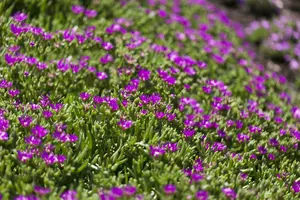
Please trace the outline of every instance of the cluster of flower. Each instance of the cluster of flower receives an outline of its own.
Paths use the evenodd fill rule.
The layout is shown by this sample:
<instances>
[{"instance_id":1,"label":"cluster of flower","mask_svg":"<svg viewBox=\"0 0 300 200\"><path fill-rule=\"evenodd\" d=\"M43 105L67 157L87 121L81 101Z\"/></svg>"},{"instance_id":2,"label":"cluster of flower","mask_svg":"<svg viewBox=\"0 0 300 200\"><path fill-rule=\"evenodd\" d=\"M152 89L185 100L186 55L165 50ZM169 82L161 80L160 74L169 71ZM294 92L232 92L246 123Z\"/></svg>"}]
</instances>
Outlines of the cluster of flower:
<instances>
[{"instance_id":1,"label":"cluster of flower","mask_svg":"<svg viewBox=\"0 0 300 200\"><path fill-rule=\"evenodd\" d=\"M8 199L12 193L18 199L38 199L43 196L70 199L88 198L95 194L101 199L165 199L169 198L206 200L211 196L217 198L224 197L230 199L245 198L249 195L255 196L251 190L255 189L263 198L266 194L261 188L272 189L275 182L286 189L273 192L281 198L300 193L299 174L293 168L298 164L300 133L299 128L300 108L293 106L292 98L286 92L286 79L279 74L266 72L263 66L255 63L251 49L241 46L245 34L240 25L230 20L225 13L206 0L173 1L169 4L164 0L150 0L145 4L134 1L117 4L113 1L105 2L103 8L111 7L123 11L108 13L88 9L78 5L71 6L74 27L59 31L60 26L53 32L46 32L43 28L24 23L29 18L23 13L14 14L13 21L7 19L7 27L2 34L10 38L5 42L4 57L4 77L0 83L0 144L7 156L0 152L0 159L8 163L5 178L7 182L16 179L19 184L11 185L1 193ZM17 178L9 172L12 164L16 175L22 175ZM33 178L21 177L28 172L32 173ZM279 176L278 180L271 178L275 174ZM259 182L262 176L267 184ZM195 8L191 17L190 12L191 7ZM286 164L279 165L280 160Z\"/></svg>"}]
</instances>

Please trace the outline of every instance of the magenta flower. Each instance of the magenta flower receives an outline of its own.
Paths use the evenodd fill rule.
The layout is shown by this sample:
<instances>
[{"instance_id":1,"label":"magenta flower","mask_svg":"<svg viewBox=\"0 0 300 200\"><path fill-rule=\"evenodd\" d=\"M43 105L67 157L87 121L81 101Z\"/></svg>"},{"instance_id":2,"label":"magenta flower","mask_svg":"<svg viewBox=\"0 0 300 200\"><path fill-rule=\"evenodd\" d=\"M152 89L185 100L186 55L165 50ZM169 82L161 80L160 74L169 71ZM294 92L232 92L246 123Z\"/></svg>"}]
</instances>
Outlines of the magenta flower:
<instances>
[{"instance_id":1,"label":"magenta flower","mask_svg":"<svg viewBox=\"0 0 300 200\"><path fill-rule=\"evenodd\" d=\"M249 136L245 134L238 133L237 136L238 141L241 142L249 141L250 140L250 136Z\"/></svg>"},{"instance_id":2,"label":"magenta flower","mask_svg":"<svg viewBox=\"0 0 300 200\"><path fill-rule=\"evenodd\" d=\"M29 136L25 138L25 143L26 143L33 146L37 146L41 144L42 140L39 138L32 135Z\"/></svg>"},{"instance_id":3,"label":"magenta flower","mask_svg":"<svg viewBox=\"0 0 300 200\"><path fill-rule=\"evenodd\" d=\"M32 117L25 115L22 116L18 118L18 119L20 123L23 127L29 127L32 121Z\"/></svg>"},{"instance_id":4,"label":"magenta flower","mask_svg":"<svg viewBox=\"0 0 300 200\"><path fill-rule=\"evenodd\" d=\"M292 186L292 190L293 189L295 193L299 193L300 191L300 181L295 181Z\"/></svg>"},{"instance_id":5,"label":"magenta flower","mask_svg":"<svg viewBox=\"0 0 300 200\"><path fill-rule=\"evenodd\" d=\"M278 146L279 144L278 140L276 138L272 138L269 140L269 144L273 146Z\"/></svg>"},{"instance_id":6,"label":"magenta flower","mask_svg":"<svg viewBox=\"0 0 300 200\"><path fill-rule=\"evenodd\" d=\"M0 81L0 88L4 89L12 87L13 83L8 81L4 79Z\"/></svg>"},{"instance_id":7,"label":"magenta flower","mask_svg":"<svg viewBox=\"0 0 300 200\"><path fill-rule=\"evenodd\" d=\"M103 72L96 72L96 75L99 80L103 80L108 78L108 77L107 73Z\"/></svg>"},{"instance_id":8,"label":"magenta flower","mask_svg":"<svg viewBox=\"0 0 300 200\"><path fill-rule=\"evenodd\" d=\"M63 105L64 104L58 103L54 104L50 104L50 106L54 111L58 112L62 109Z\"/></svg>"},{"instance_id":9,"label":"magenta flower","mask_svg":"<svg viewBox=\"0 0 300 200\"><path fill-rule=\"evenodd\" d=\"M244 173L240 173L240 176L241 180L246 180L248 178L248 174Z\"/></svg>"},{"instance_id":10,"label":"magenta flower","mask_svg":"<svg viewBox=\"0 0 300 200\"><path fill-rule=\"evenodd\" d=\"M90 94L86 92L82 92L81 94L80 92L80 98L84 101L88 100L90 96Z\"/></svg>"},{"instance_id":11,"label":"magenta flower","mask_svg":"<svg viewBox=\"0 0 300 200\"><path fill-rule=\"evenodd\" d=\"M106 55L100 58L100 63L105 64L106 64L113 61L114 60L112 55L108 54L106 54Z\"/></svg>"},{"instance_id":12,"label":"magenta flower","mask_svg":"<svg viewBox=\"0 0 300 200\"><path fill-rule=\"evenodd\" d=\"M155 115L157 119L161 119L165 116L164 112L156 112Z\"/></svg>"},{"instance_id":13,"label":"magenta flower","mask_svg":"<svg viewBox=\"0 0 300 200\"><path fill-rule=\"evenodd\" d=\"M173 113L168 113L167 112L166 117L168 121L172 121L176 118L176 114L175 113L171 114Z\"/></svg>"},{"instance_id":14,"label":"magenta flower","mask_svg":"<svg viewBox=\"0 0 300 200\"><path fill-rule=\"evenodd\" d=\"M98 13L97 12L96 10L92 10L86 9L84 12L85 16L89 17L87 18L92 18L96 17Z\"/></svg>"},{"instance_id":15,"label":"magenta flower","mask_svg":"<svg viewBox=\"0 0 300 200\"><path fill-rule=\"evenodd\" d=\"M106 28L106 33L111 34L115 33L116 32L120 32L121 34L125 34L127 32L126 29L124 29L121 25L117 24L112 24L112 25Z\"/></svg>"},{"instance_id":16,"label":"magenta flower","mask_svg":"<svg viewBox=\"0 0 300 200\"><path fill-rule=\"evenodd\" d=\"M113 44L109 42L103 42L102 45L103 48L108 51L114 48Z\"/></svg>"},{"instance_id":17,"label":"magenta flower","mask_svg":"<svg viewBox=\"0 0 300 200\"><path fill-rule=\"evenodd\" d=\"M15 64L17 62L17 58L14 57L9 54L5 54L4 57L7 64L11 66Z\"/></svg>"},{"instance_id":18,"label":"magenta flower","mask_svg":"<svg viewBox=\"0 0 300 200\"><path fill-rule=\"evenodd\" d=\"M19 151L18 149L17 153L18 155L17 156L20 161L25 162L28 160L32 159L33 157L33 153L31 152L23 151Z\"/></svg>"},{"instance_id":19,"label":"magenta flower","mask_svg":"<svg viewBox=\"0 0 300 200\"><path fill-rule=\"evenodd\" d=\"M275 155L271 153L270 154L269 152L268 157L270 160L275 160Z\"/></svg>"},{"instance_id":20,"label":"magenta flower","mask_svg":"<svg viewBox=\"0 0 300 200\"><path fill-rule=\"evenodd\" d=\"M174 194L176 191L176 186L172 184L168 184L164 186L164 191L167 195Z\"/></svg>"},{"instance_id":21,"label":"magenta flower","mask_svg":"<svg viewBox=\"0 0 300 200\"><path fill-rule=\"evenodd\" d=\"M150 78L151 72L149 70L145 69L141 69L138 73L139 78L143 81L149 80Z\"/></svg>"},{"instance_id":22,"label":"magenta flower","mask_svg":"<svg viewBox=\"0 0 300 200\"><path fill-rule=\"evenodd\" d=\"M222 191L228 198L232 199L236 199L236 195L235 191L231 188L223 188Z\"/></svg>"},{"instance_id":23,"label":"magenta flower","mask_svg":"<svg viewBox=\"0 0 300 200\"><path fill-rule=\"evenodd\" d=\"M55 155L55 154L51 152L49 153L45 151L41 153L41 157L47 165L52 165L56 163L63 163L66 159L67 158L63 155Z\"/></svg>"},{"instance_id":24,"label":"magenta flower","mask_svg":"<svg viewBox=\"0 0 300 200\"><path fill-rule=\"evenodd\" d=\"M8 133L4 132L5 131L0 131L0 140L5 141L9 140L8 139Z\"/></svg>"},{"instance_id":25,"label":"magenta flower","mask_svg":"<svg viewBox=\"0 0 300 200\"><path fill-rule=\"evenodd\" d=\"M68 134L64 132L57 132L57 131L53 133L52 137L58 140L59 141L64 143L69 142L73 143L77 141L78 140L78 136L75 134Z\"/></svg>"},{"instance_id":26,"label":"magenta flower","mask_svg":"<svg viewBox=\"0 0 300 200\"><path fill-rule=\"evenodd\" d=\"M114 98L108 98L106 101L111 109L114 111L117 111L119 108L118 99Z\"/></svg>"},{"instance_id":27,"label":"magenta flower","mask_svg":"<svg viewBox=\"0 0 300 200\"><path fill-rule=\"evenodd\" d=\"M62 200L77 200L77 192L74 190L67 190L61 194L60 197Z\"/></svg>"},{"instance_id":28,"label":"magenta flower","mask_svg":"<svg viewBox=\"0 0 300 200\"><path fill-rule=\"evenodd\" d=\"M8 130L9 126L9 120L7 120L1 116L0 119L0 132L6 132L4 131Z\"/></svg>"},{"instance_id":29,"label":"magenta flower","mask_svg":"<svg viewBox=\"0 0 300 200\"><path fill-rule=\"evenodd\" d=\"M254 160L258 158L257 157L256 154L251 154L250 157L250 159Z\"/></svg>"},{"instance_id":30,"label":"magenta flower","mask_svg":"<svg viewBox=\"0 0 300 200\"><path fill-rule=\"evenodd\" d=\"M198 191L195 195L195 198L198 200L208 200L209 196L208 192L204 190L202 190Z\"/></svg>"},{"instance_id":31,"label":"magenta flower","mask_svg":"<svg viewBox=\"0 0 300 200\"><path fill-rule=\"evenodd\" d=\"M262 154L266 154L267 153L267 149L263 146L259 146L258 149L258 151Z\"/></svg>"},{"instance_id":32,"label":"magenta flower","mask_svg":"<svg viewBox=\"0 0 300 200\"><path fill-rule=\"evenodd\" d=\"M16 36L18 36L23 32L24 32L22 27L20 27L14 24L11 24L10 27L11 32ZM13 59L15 59L14 61L16 62L17 61L15 58L11 57L10 63L12 64Z\"/></svg>"},{"instance_id":33,"label":"magenta flower","mask_svg":"<svg viewBox=\"0 0 300 200\"><path fill-rule=\"evenodd\" d=\"M120 120L117 124L124 130L125 130L129 128L133 125L133 122L129 120L124 119L120 119Z\"/></svg>"},{"instance_id":34,"label":"magenta flower","mask_svg":"<svg viewBox=\"0 0 300 200\"><path fill-rule=\"evenodd\" d=\"M37 186L34 186L34 191L40 195L44 195L50 193L51 190L49 188L45 188L40 186L35 185Z\"/></svg>"},{"instance_id":35,"label":"magenta flower","mask_svg":"<svg viewBox=\"0 0 300 200\"><path fill-rule=\"evenodd\" d=\"M219 142L215 142L212 146L211 149L216 152L217 151L222 151L226 149L227 148L225 144Z\"/></svg>"},{"instance_id":36,"label":"magenta flower","mask_svg":"<svg viewBox=\"0 0 300 200\"><path fill-rule=\"evenodd\" d=\"M186 127L183 131L184 136L186 137L190 137L194 136L194 135L196 131L192 129L187 129Z\"/></svg>"},{"instance_id":37,"label":"magenta flower","mask_svg":"<svg viewBox=\"0 0 300 200\"><path fill-rule=\"evenodd\" d=\"M158 157L165 154L165 149L163 147L157 146L157 147L150 145L150 154L155 157Z\"/></svg>"},{"instance_id":38,"label":"magenta flower","mask_svg":"<svg viewBox=\"0 0 300 200\"><path fill-rule=\"evenodd\" d=\"M75 14L79 14L84 12L84 7L79 5L73 5L72 8L72 12Z\"/></svg>"},{"instance_id":39,"label":"magenta flower","mask_svg":"<svg viewBox=\"0 0 300 200\"><path fill-rule=\"evenodd\" d=\"M48 133L49 131L42 126L38 125L34 126L36 127L33 127L31 131L33 135L39 138L45 137Z\"/></svg>"},{"instance_id":40,"label":"magenta flower","mask_svg":"<svg viewBox=\"0 0 300 200\"><path fill-rule=\"evenodd\" d=\"M48 110L44 110L46 111L42 111L44 112L42 113L45 118L48 119L52 117L53 115L54 114L50 111Z\"/></svg>"},{"instance_id":41,"label":"magenta flower","mask_svg":"<svg viewBox=\"0 0 300 200\"><path fill-rule=\"evenodd\" d=\"M20 93L20 91L16 89L17 90L8 90L8 92L9 96L14 97L18 96Z\"/></svg>"},{"instance_id":42,"label":"magenta flower","mask_svg":"<svg viewBox=\"0 0 300 200\"><path fill-rule=\"evenodd\" d=\"M123 190L121 188L117 187L112 187L114 188L111 188L110 192L113 197L117 198L121 198L123 195Z\"/></svg>"},{"instance_id":43,"label":"magenta flower","mask_svg":"<svg viewBox=\"0 0 300 200\"><path fill-rule=\"evenodd\" d=\"M205 178L201 175L197 173L193 173L191 176L191 180L196 183L204 179Z\"/></svg>"},{"instance_id":44,"label":"magenta flower","mask_svg":"<svg viewBox=\"0 0 300 200\"><path fill-rule=\"evenodd\" d=\"M24 13L19 13L21 12L17 13L13 16L13 20L16 22L21 22L27 19L28 16Z\"/></svg>"},{"instance_id":45,"label":"magenta flower","mask_svg":"<svg viewBox=\"0 0 300 200\"><path fill-rule=\"evenodd\" d=\"M128 185L124 187L123 190L125 195L127 196L131 196L135 194L137 190L136 187L129 185Z\"/></svg>"}]
</instances>

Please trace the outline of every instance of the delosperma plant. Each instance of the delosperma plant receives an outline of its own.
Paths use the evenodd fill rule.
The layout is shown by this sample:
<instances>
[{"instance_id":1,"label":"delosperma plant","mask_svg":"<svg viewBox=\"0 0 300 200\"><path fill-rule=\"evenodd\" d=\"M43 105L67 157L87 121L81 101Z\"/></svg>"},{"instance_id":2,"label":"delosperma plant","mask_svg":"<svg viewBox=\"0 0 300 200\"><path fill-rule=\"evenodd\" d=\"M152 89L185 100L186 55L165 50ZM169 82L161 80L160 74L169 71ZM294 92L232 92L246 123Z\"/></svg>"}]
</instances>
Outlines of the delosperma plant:
<instances>
[{"instance_id":1,"label":"delosperma plant","mask_svg":"<svg viewBox=\"0 0 300 200\"><path fill-rule=\"evenodd\" d=\"M244 43L246 34L240 24L230 20L225 13L206 0L172 1L163 0L133 1L95 1L82 4L75 1L19 1L15 4L1 3L0 30L1 59L0 90L0 199L179 199L299 199L300 192L299 149L300 133L299 129L300 109L296 97L289 95L286 78L279 74L269 72L253 58L253 53Z\"/></svg>"}]
</instances>

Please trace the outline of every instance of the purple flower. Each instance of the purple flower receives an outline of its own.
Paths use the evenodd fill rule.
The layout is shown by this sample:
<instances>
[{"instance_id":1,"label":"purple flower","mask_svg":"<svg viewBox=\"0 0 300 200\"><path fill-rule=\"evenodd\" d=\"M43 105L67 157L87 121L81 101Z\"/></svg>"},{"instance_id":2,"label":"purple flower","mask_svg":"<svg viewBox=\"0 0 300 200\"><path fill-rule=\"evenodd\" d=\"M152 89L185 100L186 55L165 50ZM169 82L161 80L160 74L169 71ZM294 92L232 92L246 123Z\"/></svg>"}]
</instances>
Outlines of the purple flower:
<instances>
[{"instance_id":1,"label":"purple flower","mask_svg":"<svg viewBox=\"0 0 300 200\"><path fill-rule=\"evenodd\" d=\"M124 130L125 130L131 127L133 123L132 122L132 121L124 119L121 118L117 124Z\"/></svg>"},{"instance_id":2,"label":"purple flower","mask_svg":"<svg viewBox=\"0 0 300 200\"><path fill-rule=\"evenodd\" d=\"M193 173L191 176L192 181L196 182L196 183L204 179L205 178L201 175L197 173Z\"/></svg>"},{"instance_id":3,"label":"purple flower","mask_svg":"<svg viewBox=\"0 0 300 200\"><path fill-rule=\"evenodd\" d=\"M17 22L21 22L27 19L28 16L24 13L19 13L21 12L17 13L13 16L13 20Z\"/></svg>"},{"instance_id":4,"label":"purple flower","mask_svg":"<svg viewBox=\"0 0 300 200\"><path fill-rule=\"evenodd\" d=\"M103 80L107 78L108 78L108 77L107 73L103 72L96 72L96 75L98 79Z\"/></svg>"},{"instance_id":5,"label":"purple flower","mask_svg":"<svg viewBox=\"0 0 300 200\"><path fill-rule=\"evenodd\" d=\"M293 189L295 193L299 193L300 191L300 181L295 181L292 186L292 190Z\"/></svg>"},{"instance_id":6,"label":"purple flower","mask_svg":"<svg viewBox=\"0 0 300 200\"><path fill-rule=\"evenodd\" d=\"M59 132L57 131L53 133L52 137L58 140L59 141L64 143L69 142L73 143L77 141L78 140L78 136L75 134L68 134L64 132Z\"/></svg>"},{"instance_id":7,"label":"purple flower","mask_svg":"<svg viewBox=\"0 0 300 200\"><path fill-rule=\"evenodd\" d=\"M50 106L54 111L58 112L62 109L63 105L64 104L58 103L54 104L50 104Z\"/></svg>"},{"instance_id":8,"label":"purple flower","mask_svg":"<svg viewBox=\"0 0 300 200\"><path fill-rule=\"evenodd\" d=\"M20 161L25 162L28 160L33 158L33 153L31 152L23 151L19 151L18 149L17 154L18 152L18 158Z\"/></svg>"},{"instance_id":9,"label":"purple flower","mask_svg":"<svg viewBox=\"0 0 300 200\"><path fill-rule=\"evenodd\" d=\"M40 186L35 185L37 186L34 186L34 191L39 194L42 195L44 195L50 193L51 190L49 188L45 188Z\"/></svg>"},{"instance_id":10,"label":"purple flower","mask_svg":"<svg viewBox=\"0 0 300 200\"><path fill-rule=\"evenodd\" d=\"M73 5L72 8L72 12L75 14L79 14L84 12L84 7L79 5Z\"/></svg>"},{"instance_id":11,"label":"purple flower","mask_svg":"<svg viewBox=\"0 0 300 200\"><path fill-rule=\"evenodd\" d=\"M113 56L109 54L106 54L106 55L100 58L100 63L105 64L106 64L113 61Z\"/></svg>"},{"instance_id":12,"label":"purple flower","mask_svg":"<svg viewBox=\"0 0 300 200\"><path fill-rule=\"evenodd\" d=\"M236 127L237 129L241 129L243 126L243 122L239 120L237 120L236 123Z\"/></svg>"},{"instance_id":13,"label":"purple flower","mask_svg":"<svg viewBox=\"0 0 300 200\"><path fill-rule=\"evenodd\" d=\"M186 127L183 131L183 133L185 136L186 137L190 137L194 136L194 135L196 131L192 129L188 129Z\"/></svg>"},{"instance_id":14,"label":"purple flower","mask_svg":"<svg viewBox=\"0 0 300 200\"><path fill-rule=\"evenodd\" d=\"M244 173L240 173L240 177L242 180L246 180L248 178L248 174Z\"/></svg>"},{"instance_id":15,"label":"purple flower","mask_svg":"<svg viewBox=\"0 0 300 200\"><path fill-rule=\"evenodd\" d=\"M15 97L19 95L20 93L20 91L16 89L17 90L8 90L8 94L12 97Z\"/></svg>"},{"instance_id":16,"label":"purple flower","mask_svg":"<svg viewBox=\"0 0 300 200\"><path fill-rule=\"evenodd\" d=\"M0 119L0 132L6 132L4 131L8 130L9 126L9 120L7 120L1 116Z\"/></svg>"},{"instance_id":17,"label":"purple flower","mask_svg":"<svg viewBox=\"0 0 300 200\"><path fill-rule=\"evenodd\" d=\"M116 198L121 198L123 195L123 190L121 188L117 187L113 187L113 189L112 187L110 191L112 196Z\"/></svg>"},{"instance_id":18,"label":"purple flower","mask_svg":"<svg viewBox=\"0 0 300 200\"><path fill-rule=\"evenodd\" d=\"M12 87L13 83L8 81L4 79L0 81L0 88L4 89Z\"/></svg>"},{"instance_id":19,"label":"purple flower","mask_svg":"<svg viewBox=\"0 0 300 200\"><path fill-rule=\"evenodd\" d=\"M285 152L287 151L287 147L283 145L280 146L280 151Z\"/></svg>"},{"instance_id":20,"label":"purple flower","mask_svg":"<svg viewBox=\"0 0 300 200\"><path fill-rule=\"evenodd\" d=\"M16 36L18 36L23 32L23 28L18 26L14 24L11 24L10 27L12 33ZM11 57L12 59L14 58L12 57Z\"/></svg>"},{"instance_id":21,"label":"purple flower","mask_svg":"<svg viewBox=\"0 0 300 200\"><path fill-rule=\"evenodd\" d=\"M164 186L164 191L167 195L172 194L174 194L176 191L176 186L172 184L168 184Z\"/></svg>"},{"instance_id":22,"label":"purple flower","mask_svg":"<svg viewBox=\"0 0 300 200\"><path fill-rule=\"evenodd\" d=\"M109 106L113 111L117 111L119 108L118 99L114 98L109 98L106 100Z\"/></svg>"},{"instance_id":23,"label":"purple flower","mask_svg":"<svg viewBox=\"0 0 300 200\"><path fill-rule=\"evenodd\" d=\"M204 190L199 190L201 191L196 192L195 197L197 200L208 200L209 194L208 196L208 192Z\"/></svg>"},{"instance_id":24,"label":"purple flower","mask_svg":"<svg viewBox=\"0 0 300 200\"><path fill-rule=\"evenodd\" d=\"M38 125L37 125L33 127L31 131L33 135L39 138L45 137L48 133L49 131L42 126Z\"/></svg>"},{"instance_id":25,"label":"purple flower","mask_svg":"<svg viewBox=\"0 0 300 200\"><path fill-rule=\"evenodd\" d=\"M61 155L56 155L52 152L49 153L45 151L41 153L41 157L47 165L52 165L56 163L62 163L66 160L65 156Z\"/></svg>"},{"instance_id":26,"label":"purple flower","mask_svg":"<svg viewBox=\"0 0 300 200\"><path fill-rule=\"evenodd\" d=\"M249 141L250 138L251 137L245 134L238 133L237 136L238 141L241 142Z\"/></svg>"},{"instance_id":27,"label":"purple flower","mask_svg":"<svg viewBox=\"0 0 300 200\"><path fill-rule=\"evenodd\" d=\"M216 152L217 151L222 151L226 149L227 148L225 144L224 146L224 144L219 142L215 142L212 146L211 149Z\"/></svg>"},{"instance_id":28,"label":"purple flower","mask_svg":"<svg viewBox=\"0 0 300 200\"><path fill-rule=\"evenodd\" d=\"M45 118L47 119L52 117L53 115L54 114L50 111L48 110L44 110L46 111L42 111L44 112L42 113Z\"/></svg>"},{"instance_id":29,"label":"purple flower","mask_svg":"<svg viewBox=\"0 0 300 200\"><path fill-rule=\"evenodd\" d=\"M139 78L143 81L145 81L149 79L151 74L151 72L149 70L145 69L141 69L138 73Z\"/></svg>"},{"instance_id":30,"label":"purple flower","mask_svg":"<svg viewBox=\"0 0 300 200\"><path fill-rule=\"evenodd\" d=\"M77 199L76 195L77 197L77 192L74 190L68 190L64 192L60 195L60 197L61 199L66 200L77 200Z\"/></svg>"},{"instance_id":31,"label":"purple flower","mask_svg":"<svg viewBox=\"0 0 300 200\"><path fill-rule=\"evenodd\" d=\"M224 59L221 55L213 54L212 55L213 60L215 60L218 64L222 64L226 61Z\"/></svg>"},{"instance_id":32,"label":"purple flower","mask_svg":"<svg viewBox=\"0 0 300 200\"><path fill-rule=\"evenodd\" d=\"M131 196L135 194L137 190L136 187L129 185L128 185L124 187L123 190L125 195L130 196Z\"/></svg>"},{"instance_id":33,"label":"purple flower","mask_svg":"<svg viewBox=\"0 0 300 200\"><path fill-rule=\"evenodd\" d=\"M275 138L271 138L269 141L270 145L274 146L278 146L279 144L278 140Z\"/></svg>"},{"instance_id":34,"label":"purple flower","mask_svg":"<svg viewBox=\"0 0 300 200\"><path fill-rule=\"evenodd\" d=\"M275 160L275 155L271 153L270 154L269 152L268 157L270 160Z\"/></svg>"},{"instance_id":35,"label":"purple flower","mask_svg":"<svg viewBox=\"0 0 300 200\"><path fill-rule=\"evenodd\" d=\"M236 199L236 195L235 191L231 188L223 188L222 191L228 198L232 199Z\"/></svg>"},{"instance_id":36,"label":"purple flower","mask_svg":"<svg viewBox=\"0 0 300 200\"><path fill-rule=\"evenodd\" d=\"M165 154L165 149L159 146L155 147L155 146L150 145L150 154L155 157L158 157Z\"/></svg>"},{"instance_id":37,"label":"purple flower","mask_svg":"<svg viewBox=\"0 0 300 200\"><path fill-rule=\"evenodd\" d=\"M109 42L103 42L102 45L103 48L108 51L114 48L114 46Z\"/></svg>"},{"instance_id":38,"label":"purple flower","mask_svg":"<svg viewBox=\"0 0 300 200\"><path fill-rule=\"evenodd\" d=\"M18 118L18 119L20 123L23 127L29 127L32 121L32 117L25 115L22 116Z\"/></svg>"},{"instance_id":39,"label":"purple flower","mask_svg":"<svg viewBox=\"0 0 300 200\"><path fill-rule=\"evenodd\" d=\"M28 145L36 146L40 145L42 141L41 140L41 139L32 135L29 136L25 138L25 143L30 144Z\"/></svg>"},{"instance_id":40,"label":"purple flower","mask_svg":"<svg viewBox=\"0 0 300 200\"><path fill-rule=\"evenodd\" d=\"M168 85L172 85L176 84L176 78L168 75L168 76L162 79L166 82L167 82Z\"/></svg>"},{"instance_id":41,"label":"purple flower","mask_svg":"<svg viewBox=\"0 0 300 200\"><path fill-rule=\"evenodd\" d=\"M157 119L161 119L165 116L164 112L163 112L159 111L161 112L156 112L155 115Z\"/></svg>"},{"instance_id":42,"label":"purple flower","mask_svg":"<svg viewBox=\"0 0 300 200\"><path fill-rule=\"evenodd\" d=\"M167 112L166 117L168 121L172 121L176 118L176 114L175 113L171 114L173 113L168 113Z\"/></svg>"},{"instance_id":43,"label":"purple flower","mask_svg":"<svg viewBox=\"0 0 300 200\"><path fill-rule=\"evenodd\" d=\"M80 92L80 98L84 101L88 100L90 96L90 94L86 92L82 92L81 94Z\"/></svg>"},{"instance_id":44,"label":"purple flower","mask_svg":"<svg viewBox=\"0 0 300 200\"><path fill-rule=\"evenodd\" d=\"M258 151L262 154L266 154L267 153L267 149L263 146L259 146L258 149Z\"/></svg>"},{"instance_id":45,"label":"purple flower","mask_svg":"<svg viewBox=\"0 0 300 200\"><path fill-rule=\"evenodd\" d=\"M9 140L8 139L8 133L4 132L5 131L0 131L0 140L5 141Z\"/></svg>"},{"instance_id":46,"label":"purple flower","mask_svg":"<svg viewBox=\"0 0 300 200\"><path fill-rule=\"evenodd\" d=\"M197 159L195 162L194 166L193 167L196 172L203 172L204 171L203 164L201 159Z\"/></svg>"},{"instance_id":47,"label":"purple flower","mask_svg":"<svg viewBox=\"0 0 300 200\"><path fill-rule=\"evenodd\" d=\"M84 12L85 16L89 17L87 18L92 18L96 17L98 13L97 12L96 10L92 10L86 9Z\"/></svg>"},{"instance_id":48,"label":"purple flower","mask_svg":"<svg viewBox=\"0 0 300 200\"><path fill-rule=\"evenodd\" d=\"M252 160L256 159L257 159L257 158L256 154L251 154L250 157L250 159L254 159Z\"/></svg>"}]
</instances>

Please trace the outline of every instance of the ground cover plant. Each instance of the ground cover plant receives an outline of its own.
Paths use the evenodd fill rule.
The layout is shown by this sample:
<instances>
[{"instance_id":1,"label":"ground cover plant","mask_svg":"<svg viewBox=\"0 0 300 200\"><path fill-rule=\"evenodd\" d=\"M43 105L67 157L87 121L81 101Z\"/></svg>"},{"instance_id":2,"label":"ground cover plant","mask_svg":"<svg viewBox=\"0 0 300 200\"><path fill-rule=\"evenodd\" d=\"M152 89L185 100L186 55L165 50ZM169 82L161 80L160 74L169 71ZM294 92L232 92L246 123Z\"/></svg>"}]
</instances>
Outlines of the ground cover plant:
<instances>
[{"instance_id":1,"label":"ground cover plant","mask_svg":"<svg viewBox=\"0 0 300 200\"><path fill-rule=\"evenodd\" d=\"M205 0L173 1L160 0L138 1L62 1L18 0L13 2L5 1L0 3L0 146L0 199L207 199L298 199L300 190L299 151L300 133L299 129L300 109L295 96L290 96L286 78L279 74L269 72L254 59L255 53L245 45L246 34L240 24L231 21L224 12Z\"/></svg>"}]
</instances>

